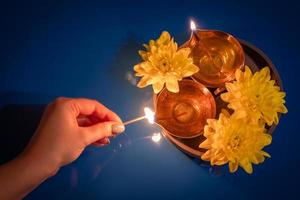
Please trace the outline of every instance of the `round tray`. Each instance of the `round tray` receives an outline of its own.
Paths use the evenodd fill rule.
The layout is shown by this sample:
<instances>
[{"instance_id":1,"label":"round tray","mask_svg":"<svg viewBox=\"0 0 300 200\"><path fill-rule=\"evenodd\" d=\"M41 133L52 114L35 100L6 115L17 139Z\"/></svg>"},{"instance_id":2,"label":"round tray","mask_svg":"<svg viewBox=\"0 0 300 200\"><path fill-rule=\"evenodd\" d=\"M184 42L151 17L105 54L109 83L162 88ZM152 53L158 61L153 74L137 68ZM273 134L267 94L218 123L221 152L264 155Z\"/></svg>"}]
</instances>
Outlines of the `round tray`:
<instances>
[{"instance_id":1,"label":"round tray","mask_svg":"<svg viewBox=\"0 0 300 200\"><path fill-rule=\"evenodd\" d=\"M245 65L249 66L253 73L266 66L269 66L272 79L276 81L276 84L280 86L281 90L283 89L281 80L279 74L276 69L274 65L271 61L263 52L253 45L243 40L238 39L241 44L245 54ZM200 158L199 157L207 150L199 148L199 144L206 139L202 134L199 136L192 138L179 138L172 135L166 130L162 128L162 131L166 138L170 140L177 148L191 156ZM222 101L219 95L214 95L216 102L217 113L216 117L218 117L221 110L227 104ZM270 127L268 127L268 134L272 134L276 126L274 124ZM210 90L213 95L216 88L211 88Z\"/></svg>"}]
</instances>

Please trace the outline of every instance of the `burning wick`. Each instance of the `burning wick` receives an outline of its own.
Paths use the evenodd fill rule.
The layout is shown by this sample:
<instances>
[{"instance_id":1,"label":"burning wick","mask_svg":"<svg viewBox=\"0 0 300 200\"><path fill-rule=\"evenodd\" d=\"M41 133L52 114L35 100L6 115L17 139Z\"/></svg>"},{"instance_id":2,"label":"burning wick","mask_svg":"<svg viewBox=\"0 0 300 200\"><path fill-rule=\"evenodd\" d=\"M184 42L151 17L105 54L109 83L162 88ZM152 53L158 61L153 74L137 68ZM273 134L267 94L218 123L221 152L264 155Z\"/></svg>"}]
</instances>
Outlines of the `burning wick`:
<instances>
[{"instance_id":1,"label":"burning wick","mask_svg":"<svg viewBox=\"0 0 300 200\"><path fill-rule=\"evenodd\" d=\"M144 109L145 115L131 120L127 121L123 123L124 126L141 120L146 119L148 120L150 124L153 124L154 122L154 118L155 114L150 108L146 107Z\"/></svg>"},{"instance_id":2,"label":"burning wick","mask_svg":"<svg viewBox=\"0 0 300 200\"><path fill-rule=\"evenodd\" d=\"M192 20L191 19L190 26L191 30L194 32L196 29L196 25L194 21Z\"/></svg>"},{"instance_id":3,"label":"burning wick","mask_svg":"<svg viewBox=\"0 0 300 200\"><path fill-rule=\"evenodd\" d=\"M198 41L200 40L200 39L196 32L197 26L196 28L196 24L192 19L190 22L190 28L192 32L190 33L194 36L195 36Z\"/></svg>"}]
</instances>

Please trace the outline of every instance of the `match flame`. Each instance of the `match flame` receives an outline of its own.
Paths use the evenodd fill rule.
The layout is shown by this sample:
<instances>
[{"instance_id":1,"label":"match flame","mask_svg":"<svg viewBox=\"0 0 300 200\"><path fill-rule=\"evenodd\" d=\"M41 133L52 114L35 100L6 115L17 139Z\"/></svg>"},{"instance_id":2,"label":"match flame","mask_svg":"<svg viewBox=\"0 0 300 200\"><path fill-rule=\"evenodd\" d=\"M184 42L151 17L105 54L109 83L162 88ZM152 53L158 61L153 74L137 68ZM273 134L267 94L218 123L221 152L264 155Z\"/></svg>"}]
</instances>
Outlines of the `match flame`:
<instances>
[{"instance_id":1,"label":"match flame","mask_svg":"<svg viewBox=\"0 0 300 200\"><path fill-rule=\"evenodd\" d=\"M192 19L190 22L190 29L193 31L197 30L196 29L196 25L194 21Z\"/></svg>"},{"instance_id":2,"label":"match flame","mask_svg":"<svg viewBox=\"0 0 300 200\"><path fill-rule=\"evenodd\" d=\"M145 114L145 118L149 121L149 123L153 124L154 122L154 118L155 114L150 108L146 107L144 109Z\"/></svg>"},{"instance_id":3,"label":"match flame","mask_svg":"<svg viewBox=\"0 0 300 200\"><path fill-rule=\"evenodd\" d=\"M152 141L158 143L161 139L162 138L161 133L153 133L152 138L151 136Z\"/></svg>"}]
</instances>

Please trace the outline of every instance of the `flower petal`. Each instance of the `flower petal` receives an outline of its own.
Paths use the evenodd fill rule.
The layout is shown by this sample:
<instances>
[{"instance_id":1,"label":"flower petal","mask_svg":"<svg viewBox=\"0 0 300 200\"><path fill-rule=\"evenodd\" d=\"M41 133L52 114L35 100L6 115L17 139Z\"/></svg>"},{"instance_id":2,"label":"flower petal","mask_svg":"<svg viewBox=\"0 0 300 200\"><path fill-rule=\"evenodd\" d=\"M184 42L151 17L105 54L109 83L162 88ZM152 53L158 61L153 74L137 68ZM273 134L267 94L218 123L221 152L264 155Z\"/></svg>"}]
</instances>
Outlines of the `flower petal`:
<instances>
[{"instance_id":1,"label":"flower petal","mask_svg":"<svg viewBox=\"0 0 300 200\"><path fill-rule=\"evenodd\" d=\"M229 162L229 170L232 174L233 173L238 169L238 163L236 162Z\"/></svg>"},{"instance_id":2,"label":"flower petal","mask_svg":"<svg viewBox=\"0 0 300 200\"><path fill-rule=\"evenodd\" d=\"M157 94L162 90L164 86L164 82L160 81L155 83L152 85L155 95L156 94Z\"/></svg>"},{"instance_id":3,"label":"flower petal","mask_svg":"<svg viewBox=\"0 0 300 200\"><path fill-rule=\"evenodd\" d=\"M140 56L141 56L143 60L147 61L149 56L149 53L146 51L141 50L139 51L138 52Z\"/></svg>"},{"instance_id":4,"label":"flower petal","mask_svg":"<svg viewBox=\"0 0 300 200\"><path fill-rule=\"evenodd\" d=\"M199 69L196 65L192 64L188 66L183 72L182 76L184 77L188 77L198 72L199 70Z\"/></svg>"},{"instance_id":5,"label":"flower petal","mask_svg":"<svg viewBox=\"0 0 300 200\"><path fill-rule=\"evenodd\" d=\"M211 156L211 151L209 150L205 152L201 157L202 160L209 161Z\"/></svg>"},{"instance_id":6,"label":"flower petal","mask_svg":"<svg viewBox=\"0 0 300 200\"><path fill-rule=\"evenodd\" d=\"M271 155L268 153L264 151L261 151L262 155L264 155L266 157L271 158Z\"/></svg>"},{"instance_id":7,"label":"flower petal","mask_svg":"<svg viewBox=\"0 0 300 200\"><path fill-rule=\"evenodd\" d=\"M243 169L249 174L252 174L253 172L252 164L247 160L245 159L241 161L240 164Z\"/></svg>"},{"instance_id":8,"label":"flower petal","mask_svg":"<svg viewBox=\"0 0 300 200\"><path fill-rule=\"evenodd\" d=\"M247 80L251 78L252 77L252 73L249 67L247 66L245 66L244 79L245 80Z\"/></svg>"},{"instance_id":9,"label":"flower petal","mask_svg":"<svg viewBox=\"0 0 300 200\"><path fill-rule=\"evenodd\" d=\"M287 113L288 111L288 110L285 105L281 105L278 109L278 112L283 113Z\"/></svg>"},{"instance_id":10,"label":"flower petal","mask_svg":"<svg viewBox=\"0 0 300 200\"><path fill-rule=\"evenodd\" d=\"M229 102L230 98L229 97L229 93L223 93L220 95L222 100L226 102Z\"/></svg>"},{"instance_id":11,"label":"flower petal","mask_svg":"<svg viewBox=\"0 0 300 200\"><path fill-rule=\"evenodd\" d=\"M158 45L162 45L167 43L169 43L167 42L171 40L171 36L170 35L167 31L163 31L162 33L156 42L157 42Z\"/></svg>"},{"instance_id":12,"label":"flower petal","mask_svg":"<svg viewBox=\"0 0 300 200\"><path fill-rule=\"evenodd\" d=\"M146 87L146 86L150 84L148 82L150 81L150 77L148 76L144 76L144 78L143 76L137 85L137 87L142 88Z\"/></svg>"},{"instance_id":13,"label":"flower petal","mask_svg":"<svg viewBox=\"0 0 300 200\"><path fill-rule=\"evenodd\" d=\"M208 149L212 148L211 147L211 141L210 141L207 139L199 145L199 148Z\"/></svg>"},{"instance_id":14,"label":"flower petal","mask_svg":"<svg viewBox=\"0 0 300 200\"><path fill-rule=\"evenodd\" d=\"M255 156L258 162L259 163L265 162L264 161L265 159L263 155L259 153L256 153Z\"/></svg>"},{"instance_id":15,"label":"flower petal","mask_svg":"<svg viewBox=\"0 0 300 200\"><path fill-rule=\"evenodd\" d=\"M241 70L239 69L237 69L235 73L236 80L239 81L243 81L243 74Z\"/></svg>"},{"instance_id":16,"label":"flower petal","mask_svg":"<svg viewBox=\"0 0 300 200\"><path fill-rule=\"evenodd\" d=\"M173 76L171 76L167 78L166 83L166 87L170 92L177 93L179 92L179 87L177 79Z\"/></svg>"}]
</instances>

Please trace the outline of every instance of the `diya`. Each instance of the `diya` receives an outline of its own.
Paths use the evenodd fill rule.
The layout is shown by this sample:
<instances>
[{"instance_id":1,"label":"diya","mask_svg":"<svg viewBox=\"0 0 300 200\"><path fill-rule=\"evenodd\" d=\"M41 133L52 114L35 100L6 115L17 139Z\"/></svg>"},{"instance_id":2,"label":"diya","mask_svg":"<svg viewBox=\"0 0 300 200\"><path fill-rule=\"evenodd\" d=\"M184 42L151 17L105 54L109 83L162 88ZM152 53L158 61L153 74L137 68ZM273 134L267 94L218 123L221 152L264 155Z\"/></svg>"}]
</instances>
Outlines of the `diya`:
<instances>
[{"instance_id":1,"label":"diya","mask_svg":"<svg viewBox=\"0 0 300 200\"><path fill-rule=\"evenodd\" d=\"M211 118L215 118L216 112L216 106L215 101L213 96L207 88L202 84L189 79L186 79L179 82L179 87L180 89L178 93L173 93L169 91L165 88L156 96L154 96L154 100L156 117L156 122L172 135L176 137L183 138L192 138L201 135L207 119Z\"/></svg>"},{"instance_id":2,"label":"diya","mask_svg":"<svg viewBox=\"0 0 300 200\"><path fill-rule=\"evenodd\" d=\"M227 33L221 31L213 30L204 30L196 29L195 26L191 26L192 31L191 38L185 43L181 46L182 48L187 47L191 49L191 56L195 65L199 66L199 71L195 74L193 76L194 79L208 87L218 88L224 86L225 82L233 81L235 70L244 66L245 57L243 49L237 39L236 39L231 35Z\"/></svg>"}]
</instances>

